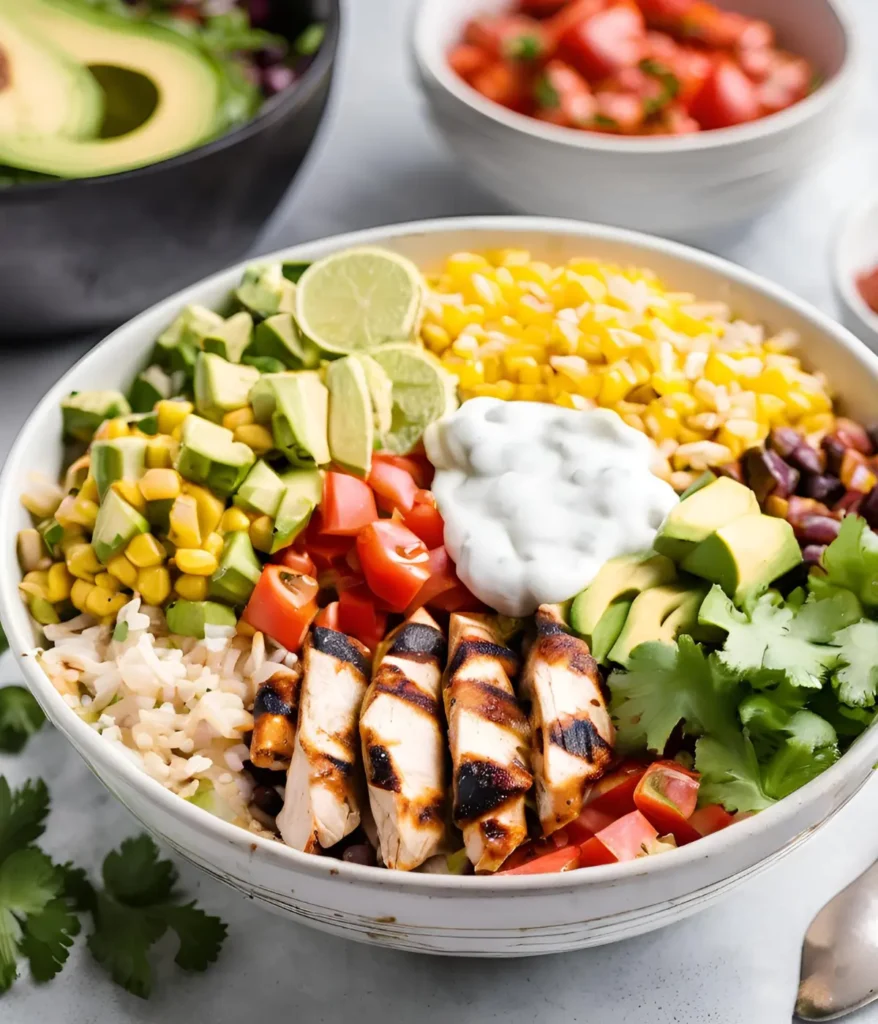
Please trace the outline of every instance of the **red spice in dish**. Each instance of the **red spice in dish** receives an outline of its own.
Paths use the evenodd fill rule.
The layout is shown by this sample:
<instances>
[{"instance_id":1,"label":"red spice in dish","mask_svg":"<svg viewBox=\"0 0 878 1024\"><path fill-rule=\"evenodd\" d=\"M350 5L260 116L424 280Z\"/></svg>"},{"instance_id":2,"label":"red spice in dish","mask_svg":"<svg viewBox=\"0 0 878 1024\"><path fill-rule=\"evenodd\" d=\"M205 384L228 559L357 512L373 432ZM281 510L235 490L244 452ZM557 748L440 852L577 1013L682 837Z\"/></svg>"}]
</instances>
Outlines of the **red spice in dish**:
<instances>
[{"instance_id":1,"label":"red spice in dish","mask_svg":"<svg viewBox=\"0 0 878 1024\"><path fill-rule=\"evenodd\" d=\"M807 60L777 48L771 25L699 0L522 0L508 13L471 19L462 39L447 56L452 69L482 95L510 109L556 125L621 135L680 135L741 124L775 113L803 99L811 90L816 76ZM878 294L878 273L874 289Z\"/></svg>"}]
</instances>

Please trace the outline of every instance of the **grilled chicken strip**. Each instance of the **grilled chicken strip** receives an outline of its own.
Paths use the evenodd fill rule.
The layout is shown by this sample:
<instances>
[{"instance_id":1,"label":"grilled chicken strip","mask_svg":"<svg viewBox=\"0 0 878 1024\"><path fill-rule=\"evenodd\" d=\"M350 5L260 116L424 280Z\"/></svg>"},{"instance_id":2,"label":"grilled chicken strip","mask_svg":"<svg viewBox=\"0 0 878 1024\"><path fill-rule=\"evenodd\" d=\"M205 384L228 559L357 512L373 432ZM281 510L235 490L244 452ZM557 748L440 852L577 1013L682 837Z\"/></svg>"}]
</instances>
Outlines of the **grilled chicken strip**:
<instances>
[{"instance_id":1,"label":"grilled chicken strip","mask_svg":"<svg viewBox=\"0 0 878 1024\"><path fill-rule=\"evenodd\" d=\"M250 761L256 767L279 771L289 769L293 753L296 729L296 715L298 708L302 674L301 663L297 662L293 669L279 664L273 675L259 687L253 707L254 725L250 747Z\"/></svg>"},{"instance_id":2,"label":"grilled chicken strip","mask_svg":"<svg viewBox=\"0 0 878 1024\"><path fill-rule=\"evenodd\" d=\"M451 616L449 635L450 659L446 674L444 693L453 770L453 817L463 834L468 857L479 872L496 871L527 836L524 795L534 783L529 768L530 725L516 698L511 681L519 669L517 656L503 644L493 621L487 616L456 614Z\"/></svg>"},{"instance_id":3,"label":"grilled chicken strip","mask_svg":"<svg viewBox=\"0 0 878 1024\"><path fill-rule=\"evenodd\" d=\"M360 731L371 809L376 823L382 858L388 868L406 871L413 870L436 852L445 835L445 731L440 701L442 673L448 652L445 637L431 616L423 608L392 632L383 645L383 652L364 700L360 720Z\"/></svg>"},{"instance_id":4,"label":"grilled chicken strip","mask_svg":"<svg viewBox=\"0 0 878 1024\"><path fill-rule=\"evenodd\" d=\"M531 702L532 755L535 776L538 811L544 834L549 835L575 819L581 811L589 783L603 774L612 757L615 733L600 686L598 667L584 641L568 632L557 606L543 605L536 612L537 636L528 653L520 685L521 699Z\"/></svg>"},{"instance_id":5,"label":"grilled chicken strip","mask_svg":"<svg viewBox=\"0 0 878 1024\"><path fill-rule=\"evenodd\" d=\"M298 723L291 765L288 773L283 807L277 818L277 825L285 844L305 852L318 852L334 845L359 825L362 794L359 754L358 716L368 682L369 663L367 649L341 632L315 626L304 647L304 670Z\"/></svg>"}]
</instances>

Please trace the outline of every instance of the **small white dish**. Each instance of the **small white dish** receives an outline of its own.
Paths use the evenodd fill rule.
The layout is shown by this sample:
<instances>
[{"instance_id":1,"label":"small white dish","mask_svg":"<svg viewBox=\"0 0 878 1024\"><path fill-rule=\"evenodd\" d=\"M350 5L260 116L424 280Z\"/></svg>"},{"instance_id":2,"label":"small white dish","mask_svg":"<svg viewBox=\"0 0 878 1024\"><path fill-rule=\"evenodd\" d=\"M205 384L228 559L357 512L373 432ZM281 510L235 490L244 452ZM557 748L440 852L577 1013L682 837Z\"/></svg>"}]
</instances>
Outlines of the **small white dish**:
<instances>
[{"instance_id":1,"label":"small white dish","mask_svg":"<svg viewBox=\"0 0 878 1024\"><path fill-rule=\"evenodd\" d=\"M856 205L845 215L835 240L832 255L832 269L835 292L841 308L841 319L845 326L855 334L874 351L878 352L878 315L867 304L860 293L856 282L857 276L878 266L878 191L874 191Z\"/></svg>"},{"instance_id":2,"label":"small white dish","mask_svg":"<svg viewBox=\"0 0 878 1024\"><path fill-rule=\"evenodd\" d=\"M832 152L833 138L843 124L845 101L853 75L855 38L841 11L829 0L736 0L720 4L772 23L784 47L807 58L825 81L812 95L784 111L744 125L677 137L618 137L554 126L512 111L483 97L453 72L446 61L449 50L461 37L467 21L480 14L496 14L511 7L513 0L423 0L415 19L411 45L431 118L473 178L521 213L575 218L632 228L685 240L700 239L717 229L749 220L783 197L795 183Z\"/></svg>"}]
</instances>

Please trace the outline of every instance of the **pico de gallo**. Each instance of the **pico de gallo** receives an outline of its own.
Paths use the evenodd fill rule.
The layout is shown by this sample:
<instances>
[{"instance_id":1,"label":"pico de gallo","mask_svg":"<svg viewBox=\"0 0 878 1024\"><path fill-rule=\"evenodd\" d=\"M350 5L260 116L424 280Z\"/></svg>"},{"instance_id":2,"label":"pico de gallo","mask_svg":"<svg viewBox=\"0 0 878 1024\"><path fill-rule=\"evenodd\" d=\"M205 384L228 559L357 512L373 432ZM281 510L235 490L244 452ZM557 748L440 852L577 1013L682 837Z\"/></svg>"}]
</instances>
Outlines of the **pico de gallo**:
<instances>
[{"instance_id":1,"label":"pico de gallo","mask_svg":"<svg viewBox=\"0 0 878 1024\"><path fill-rule=\"evenodd\" d=\"M815 71L807 60L778 47L772 25L700 0L521 0L507 13L474 17L466 26L462 39L448 53L449 66L481 95L512 110L561 127L621 135L680 135L735 126L776 113L802 100L816 85Z\"/></svg>"}]
</instances>

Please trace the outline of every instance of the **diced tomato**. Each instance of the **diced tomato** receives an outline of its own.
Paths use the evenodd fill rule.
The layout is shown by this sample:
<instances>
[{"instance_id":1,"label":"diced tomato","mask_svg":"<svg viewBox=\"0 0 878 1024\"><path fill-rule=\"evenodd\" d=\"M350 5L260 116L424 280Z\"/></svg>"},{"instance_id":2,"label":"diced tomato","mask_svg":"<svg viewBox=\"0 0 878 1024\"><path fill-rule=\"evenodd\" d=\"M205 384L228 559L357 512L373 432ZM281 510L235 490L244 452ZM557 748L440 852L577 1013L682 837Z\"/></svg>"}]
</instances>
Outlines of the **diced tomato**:
<instances>
[{"instance_id":1,"label":"diced tomato","mask_svg":"<svg viewBox=\"0 0 878 1024\"><path fill-rule=\"evenodd\" d=\"M404 467L380 457L374 457L370 474L367 483L374 491L382 510L389 512L396 510L406 514L414 504L419 488L412 474Z\"/></svg>"},{"instance_id":2,"label":"diced tomato","mask_svg":"<svg viewBox=\"0 0 878 1024\"><path fill-rule=\"evenodd\" d=\"M428 549L433 549L442 546L444 541L444 523L431 493L427 491L418 491L414 505L403 515L403 523L424 542Z\"/></svg>"},{"instance_id":3,"label":"diced tomato","mask_svg":"<svg viewBox=\"0 0 878 1024\"><path fill-rule=\"evenodd\" d=\"M314 625L337 631L340 631L339 620L339 603L336 601L330 603L320 610L314 621Z\"/></svg>"},{"instance_id":4,"label":"diced tomato","mask_svg":"<svg viewBox=\"0 0 878 1024\"><path fill-rule=\"evenodd\" d=\"M687 819L695 811L699 786L699 779L674 762L656 762L648 768L635 789L634 801L637 808L661 834L672 834L679 845L693 841L701 836Z\"/></svg>"},{"instance_id":5,"label":"diced tomato","mask_svg":"<svg viewBox=\"0 0 878 1024\"><path fill-rule=\"evenodd\" d=\"M519 68L514 67L510 61L496 60L471 78L470 85L488 99L510 109L521 112L525 111L528 105L528 76Z\"/></svg>"},{"instance_id":6,"label":"diced tomato","mask_svg":"<svg viewBox=\"0 0 878 1024\"><path fill-rule=\"evenodd\" d=\"M323 520L321 511L318 507L313 513L305 534L304 546L320 574L327 570L334 568L339 561L343 560L350 547L355 543L355 539L351 537L329 535L323 531Z\"/></svg>"},{"instance_id":7,"label":"diced tomato","mask_svg":"<svg viewBox=\"0 0 878 1024\"><path fill-rule=\"evenodd\" d=\"M657 121L649 125L649 133L653 135L684 135L699 132L701 128L697 121L688 114L684 107L678 104L672 104L662 111Z\"/></svg>"},{"instance_id":8,"label":"diced tomato","mask_svg":"<svg viewBox=\"0 0 878 1024\"><path fill-rule=\"evenodd\" d=\"M856 279L857 288L864 301L873 311L878 312L878 265L874 269L860 273Z\"/></svg>"},{"instance_id":9,"label":"diced tomato","mask_svg":"<svg viewBox=\"0 0 878 1024\"><path fill-rule=\"evenodd\" d=\"M380 452L373 455L373 465L378 462L391 464L407 471L414 479L419 489L428 489L431 485L435 474L435 470L426 455L418 452L412 452L405 456L384 452Z\"/></svg>"},{"instance_id":10,"label":"diced tomato","mask_svg":"<svg viewBox=\"0 0 878 1024\"><path fill-rule=\"evenodd\" d=\"M634 792L647 767L643 762L633 761L624 761L617 769L597 781L592 787L588 797L587 809L608 814L615 818L620 817L636 809L634 802Z\"/></svg>"},{"instance_id":11,"label":"diced tomato","mask_svg":"<svg viewBox=\"0 0 878 1024\"><path fill-rule=\"evenodd\" d=\"M556 45L570 28L585 21L607 6L610 0L573 0L562 7L560 11L542 23L548 39Z\"/></svg>"},{"instance_id":12,"label":"diced tomato","mask_svg":"<svg viewBox=\"0 0 878 1024\"><path fill-rule=\"evenodd\" d=\"M580 848L571 845L560 848L551 848L546 852L535 853L521 863L508 868L504 866L497 874L512 875L523 875L547 873L557 873L577 869L580 865Z\"/></svg>"},{"instance_id":13,"label":"diced tomato","mask_svg":"<svg viewBox=\"0 0 878 1024\"><path fill-rule=\"evenodd\" d=\"M547 17L554 14L564 6L566 0L520 0L519 7L523 13L539 18Z\"/></svg>"},{"instance_id":14,"label":"diced tomato","mask_svg":"<svg viewBox=\"0 0 878 1024\"><path fill-rule=\"evenodd\" d=\"M440 546L428 552L430 576L420 589L413 600L405 610L404 614L407 619L417 609L424 606L432 606L435 599L440 595L460 585L456 572L444 546Z\"/></svg>"},{"instance_id":15,"label":"diced tomato","mask_svg":"<svg viewBox=\"0 0 878 1024\"><path fill-rule=\"evenodd\" d=\"M270 559L272 563L282 565L296 573L317 577L317 572L314 562L308 553L293 546L289 546L275 553Z\"/></svg>"},{"instance_id":16,"label":"diced tomato","mask_svg":"<svg viewBox=\"0 0 878 1024\"><path fill-rule=\"evenodd\" d=\"M604 846L616 861L629 861L643 853L644 846L657 838L658 832L638 809L618 819L596 834L594 838Z\"/></svg>"},{"instance_id":17,"label":"diced tomato","mask_svg":"<svg viewBox=\"0 0 878 1024\"><path fill-rule=\"evenodd\" d=\"M564 827L570 842L581 845L613 822L618 816L598 810L590 806L586 806L577 818Z\"/></svg>"},{"instance_id":18,"label":"diced tomato","mask_svg":"<svg viewBox=\"0 0 878 1024\"><path fill-rule=\"evenodd\" d=\"M733 49L745 35L753 22L745 16L735 12L722 10L711 3L697 0L687 8L683 16L675 27L675 33L713 49Z\"/></svg>"},{"instance_id":19,"label":"diced tomato","mask_svg":"<svg viewBox=\"0 0 878 1024\"><path fill-rule=\"evenodd\" d=\"M704 129L715 129L734 126L756 119L760 113L760 102L756 87L738 66L729 59L720 59L714 66L711 73L693 98L690 108L690 113Z\"/></svg>"},{"instance_id":20,"label":"diced tomato","mask_svg":"<svg viewBox=\"0 0 878 1024\"><path fill-rule=\"evenodd\" d=\"M559 40L558 54L575 67L590 81L599 81L612 75L624 68L636 65L643 57L646 40L643 16L633 3L618 2L571 26Z\"/></svg>"},{"instance_id":21,"label":"diced tomato","mask_svg":"<svg viewBox=\"0 0 878 1024\"><path fill-rule=\"evenodd\" d=\"M403 611L416 595L430 575L428 551L423 542L405 526L391 520L379 520L362 529L357 539L357 550L369 588L396 611Z\"/></svg>"},{"instance_id":22,"label":"diced tomato","mask_svg":"<svg viewBox=\"0 0 878 1024\"><path fill-rule=\"evenodd\" d=\"M386 633L387 614L378 608L375 598L364 583L339 592L337 620L339 630L357 639L373 652Z\"/></svg>"},{"instance_id":23,"label":"diced tomato","mask_svg":"<svg viewBox=\"0 0 878 1024\"><path fill-rule=\"evenodd\" d=\"M695 4L696 0L637 0L638 4L646 19L648 24L669 29L679 25L689 9Z\"/></svg>"},{"instance_id":24,"label":"diced tomato","mask_svg":"<svg viewBox=\"0 0 878 1024\"><path fill-rule=\"evenodd\" d=\"M584 127L592 121L597 110L597 104L588 84L578 71L562 61L556 59L549 61L534 86L534 95L537 105L537 118L566 127Z\"/></svg>"},{"instance_id":25,"label":"diced tomato","mask_svg":"<svg viewBox=\"0 0 878 1024\"><path fill-rule=\"evenodd\" d=\"M722 829L733 823L733 816L718 804L710 804L697 809L693 813L689 818L689 823L702 837Z\"/></svg>"},{"instance_id":26,"label":"diced tomato","mask_svg":"<svg viewBox=\"0 0 878 1024\"><path fill-rule=\"evenodd\" d=\"M804 98L810 90L812 74L809 64L803 59L784 54L774 53L768 72L758 87L758 97L764 113L773 113L785 109Z\"/></svg>"},{"instance_id":27,"label":"diced tomato","mask_svg":"<svg viewBox=\"0 0 878 1024\"><path fill-rule=\"evenodd\" d=\"M626 134L635 132L643 123L647 114L642 99L633 93L606 91L600 91L596 93L598 112L594 125L602 130Z\"/></svg>"},{"instance_id":28,"label":"diced tomato","mask_svg":"<svg viewBox=\"0 0 878 1024\"><path fill-rule=\"evenodd\" d=\"M443 592L429 602L429 608L450 613L461 612L479 612L484 611L486 606L461 582L454 587Z\"/></svg>"},{"instance_id":29,"label":"diced tomato","mask_svg":"<svg viewBox=\"0 0 878 1024\"><path fill-rule=\"evenodd\" d=\"M451 68L464 80L470 81L474 75L483 70L491 63L492 58L486 51L479 47L467 43L463 43L453 47L448 56L448 61Z\"/></svg>"},{"instance_id":30,"label":"diced tomato","mask_svg":"<svg viewBox=\"0 0 878 1024\"><path fill-rule=\"evenodd\" d=\"M277 642L290 651L299 651L309 627L318 612L316 600L318 589L318 581L309 575L296 574L284 566L269 564L264 567L242 615L243 621Z\"/></svg>"},{"instance_id":31,"label":"diced tomato","mask_svg":"<svg viewBox=\"0 0 878 1024\"><path fill-rule=\"evenodd\" d=\"M604 844L596 837L591 837L580 846L580 867L597 866L616 862L616 858Z\"/></svg>"},{"instance_id":32,"label":"diced tomato","mask_svg":"<svg viewBox=\"0 0 878 1024\"><path fill-rule=\"evenodd\" d=\"M477 18L470 21L465 30L464 36L465 42L478 47L495 58L527 62L536 60L543 56L547 47L544 30L540 22L521 14L511 14L498 16Z\"/></svg>"},{"instance_id":33,"label":"diced tomato","mask_svg":"<svg viewBox=\"0 0 878 1024\"><path fill-rule=\"evenodd\" d=\"M372 489L366 482L346 473L334 471L327 471L324 476L323 498L320 506L323 526L322 531L325 535L346 537L355 536L364 527L378 518L378 514Z\"/></svg>"}]
</instances>

